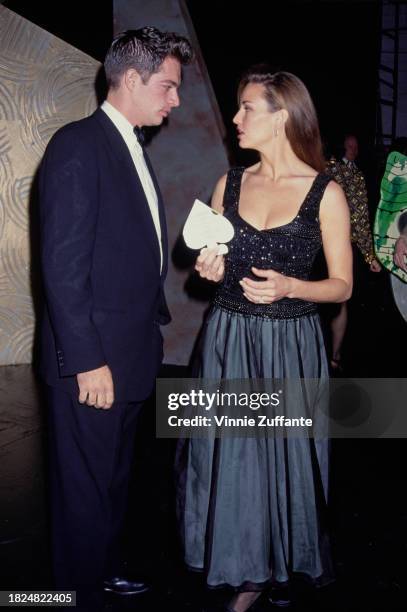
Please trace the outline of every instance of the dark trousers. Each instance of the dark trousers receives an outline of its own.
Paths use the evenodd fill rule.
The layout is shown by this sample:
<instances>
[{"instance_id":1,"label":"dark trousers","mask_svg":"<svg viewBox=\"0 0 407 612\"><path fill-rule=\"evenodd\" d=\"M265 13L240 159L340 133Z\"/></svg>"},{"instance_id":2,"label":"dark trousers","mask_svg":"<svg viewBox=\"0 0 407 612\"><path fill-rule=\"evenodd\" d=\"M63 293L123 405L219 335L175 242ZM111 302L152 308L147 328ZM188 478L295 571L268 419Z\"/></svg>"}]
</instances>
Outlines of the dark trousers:
<instances>
[{"instance_id":1,"label":"dark trousers","mask_svg":"<svg viewBox=\"0 0 407 612\"><path fill-rule=\"evenodd\" d=\"M137 419L142 403L116 403L107 411L80 404L75 398L55 388L47 387L47 395L49 411L50 484L52 523L53 562L55 585L59 589L74 589L86 592L101 589L104 576L115 576L119 570L119 538L126 508L129 481Z\"/></svg>"}]
</instances>

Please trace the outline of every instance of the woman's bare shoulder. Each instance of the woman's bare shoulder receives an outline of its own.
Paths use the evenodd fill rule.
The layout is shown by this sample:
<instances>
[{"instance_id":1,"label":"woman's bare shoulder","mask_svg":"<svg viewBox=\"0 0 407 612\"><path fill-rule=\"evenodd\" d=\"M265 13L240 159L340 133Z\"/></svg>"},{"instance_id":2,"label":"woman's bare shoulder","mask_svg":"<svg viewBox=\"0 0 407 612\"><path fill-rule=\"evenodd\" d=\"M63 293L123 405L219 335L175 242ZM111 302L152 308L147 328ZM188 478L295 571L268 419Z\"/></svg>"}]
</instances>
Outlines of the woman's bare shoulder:
<instances>
[{"instance_id":1,"label":"woman's bare shoulder","mask_svg":"<svg viewBox=\"0 0 407 612\"><path fill-rule=\"evenodd\" d=\"M342 188L335 180L330 180L325 189L320 206L320 214L321 220L332 216L335 217L342 216L345 218L349 217L349 207L347 203L346 197Z\"/></svg>"},{"instance_id":2,"label":"woman's bare shoulder","mask_svg":"<svg viewBox=\"0 0 407 612\"><path fill-rule=\"evenodd\" d=\"M342 200L345 196L344 192L341 186L332 178L328 183L325 189L324 196L325 200L335 200L339 199Z\"/></svg>"}]
</instances>

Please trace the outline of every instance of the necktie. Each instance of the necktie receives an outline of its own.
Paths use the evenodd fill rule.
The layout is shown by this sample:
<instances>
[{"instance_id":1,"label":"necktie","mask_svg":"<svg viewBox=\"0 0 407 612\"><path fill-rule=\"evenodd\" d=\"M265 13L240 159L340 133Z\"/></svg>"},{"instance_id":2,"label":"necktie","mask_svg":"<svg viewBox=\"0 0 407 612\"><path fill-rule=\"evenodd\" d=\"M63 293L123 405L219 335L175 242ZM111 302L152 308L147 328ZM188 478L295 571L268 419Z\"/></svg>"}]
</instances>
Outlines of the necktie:
<instances>
[{"instance_id":1,"label":"necktie","mask_svg":"<svg viewBox=\"0 0 407 612\"><path fill-rule=\"evenodd\" d=\"M145 141L145 137L143 129L137 126L136 125L133 129L134 132L141 147L143 148L144 143Z\"/></svg>"}]
</instances>

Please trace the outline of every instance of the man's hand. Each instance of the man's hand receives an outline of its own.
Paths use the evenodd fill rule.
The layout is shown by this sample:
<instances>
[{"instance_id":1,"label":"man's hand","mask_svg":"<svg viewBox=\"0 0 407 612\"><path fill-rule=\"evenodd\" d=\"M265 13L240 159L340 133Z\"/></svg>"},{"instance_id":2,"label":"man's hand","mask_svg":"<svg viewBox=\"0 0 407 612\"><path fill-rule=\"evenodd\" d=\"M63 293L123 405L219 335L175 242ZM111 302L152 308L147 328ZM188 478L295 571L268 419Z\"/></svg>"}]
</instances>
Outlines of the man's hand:
<instances>
[{"instance_id":1,"label":"man's hand","mask_svg":"<svg viewBox=\"0 0 407 612\"><path fill-rule=\"evenodd\" d=\"M79 388L79 402L101 409L110 409L114 401L114 392L112 375L109 367L106 365L94 370L77 374L77 380Z\"/></svg>"},{"instance_id":2,"label":"man's hand","mask_svg":"<svg viewBox=\"0 0 407 612\"><path fill-rule=\"evenodd\" d=\"M370 266L370 271L376 273L380 272L381 270L381 266L377 259L374 258L371 263Z\"/></svg>"},{"instance_id":3,"label":"man's hand","mask_svg":"<svg viewBox=\"0 0 407 612\"><path fill-rule=\"evenodd\" d=\"M224 263L224 256L217 254L219 248L210 248L212 249L206 248L202 249L196 262L195 269L199 273L201 277L214 282L219 282L223 279L225 270Z\"/></svg>"},{"instance_id":4,"label":"man's hand","mask_svg":"<svg viewBox=\"0 0 407 612\"><path fill-rule=\"evenodd\" d=\"M394 255L393 257L395 265L407 272L407 266L406 262L407 252L407 236L401 235L396 242L394 251Z\"/></svg>"}]
</instances>

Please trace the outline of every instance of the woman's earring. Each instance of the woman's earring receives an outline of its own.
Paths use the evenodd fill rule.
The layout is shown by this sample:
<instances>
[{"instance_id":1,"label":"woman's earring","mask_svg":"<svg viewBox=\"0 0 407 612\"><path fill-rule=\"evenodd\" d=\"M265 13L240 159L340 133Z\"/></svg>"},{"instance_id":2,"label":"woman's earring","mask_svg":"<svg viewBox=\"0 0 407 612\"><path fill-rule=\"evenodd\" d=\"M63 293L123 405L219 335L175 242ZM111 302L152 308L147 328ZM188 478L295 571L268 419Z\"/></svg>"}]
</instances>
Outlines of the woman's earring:
<instances>
[{"instance_id":1,"label":"woman's earring","mask_svg":"<svg viewBox=\"0 0 407 612\"><path fill-rule=\"evenodd\" d=\"M276 137L277 137L279 133L279 132L277 128L275 128L273 133L275 138Z\"/></svg>"}]
</instances>

